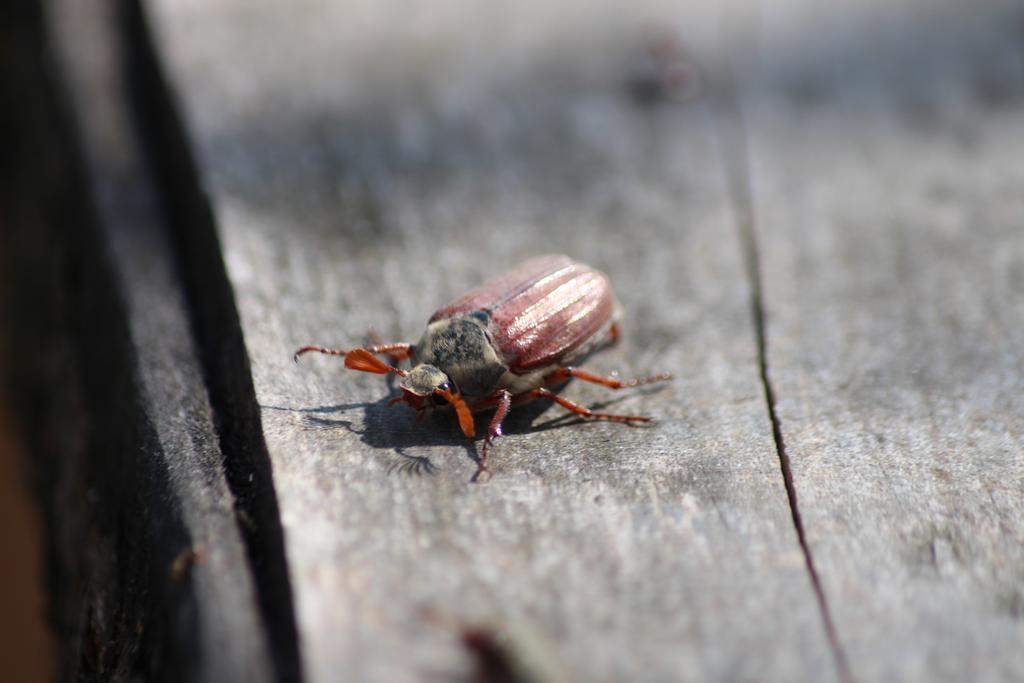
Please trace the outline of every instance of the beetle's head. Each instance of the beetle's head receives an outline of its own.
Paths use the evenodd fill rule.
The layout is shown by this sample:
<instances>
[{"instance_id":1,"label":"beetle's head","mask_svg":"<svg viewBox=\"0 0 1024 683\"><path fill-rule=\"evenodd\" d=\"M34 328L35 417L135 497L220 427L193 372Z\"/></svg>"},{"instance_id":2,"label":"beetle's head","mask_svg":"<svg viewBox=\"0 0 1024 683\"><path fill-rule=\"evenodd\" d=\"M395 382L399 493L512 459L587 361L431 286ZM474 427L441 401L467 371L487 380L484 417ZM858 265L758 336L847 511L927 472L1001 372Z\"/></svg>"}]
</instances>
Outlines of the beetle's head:
<instances>
[{"instance_id":1,"label":"beetle's head","mask_svg":"<svg viewBox=\"0 0 1024 683\"><path fill-rule=\"evenodd\" d=\"M457 388L445 373L433 365L420 364L410 370L403 376L399 385L403 394L395 401L403 401L418 411L431 407L453 406L457 412L461 428L467 437L472 437L475 432L471 413L466 403L460 396Z\"/></svg>"},{"instance_id":2,"label":"beetle's head","mask_svg":"<svg viewBox=\"0 0 1024 683\"><path fill-rule=\"evenodd\" d=\"M425 406L429 403L438 406L448 405L446 401L440 392L450 392L455 393L453 386L447 375L435 366L427 364L420 364L410 370L401 380L400 385L406 402L416 407Z\"/></svg>"}]
</instances>

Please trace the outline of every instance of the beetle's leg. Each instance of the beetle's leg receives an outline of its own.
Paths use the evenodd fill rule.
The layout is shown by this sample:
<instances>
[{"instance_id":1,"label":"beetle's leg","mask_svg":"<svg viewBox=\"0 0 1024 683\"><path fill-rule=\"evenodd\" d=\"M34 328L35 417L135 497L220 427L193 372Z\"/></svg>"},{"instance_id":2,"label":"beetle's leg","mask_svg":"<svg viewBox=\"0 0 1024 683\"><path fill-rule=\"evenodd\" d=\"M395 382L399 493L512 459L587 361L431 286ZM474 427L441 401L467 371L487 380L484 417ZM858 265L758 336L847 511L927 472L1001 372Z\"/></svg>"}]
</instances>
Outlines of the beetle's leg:
<instances>
[{"instance_id":1,"label":"beetle's leg","mask_svg":"<svg viewBox=\"0 0 1024 683\"><path fill-rule=\"evenodd\" d=\"M595 375L573 367L562 367L555 370L545 377L545 382L549 385L557 385L572 377L598 384L614 389L632 387L672 379L672 375L668 373L662 373L646 377L628 380L622 380Z\"/></svg>"},{"instance_id":2,"label":"beetle's leg","mask_svg":"<svg viewBox=\"0 0 1024 683\"><path fill-rule=\"evenodd\" d=\"M392 363L396 365L403 360L408 359L412 352L412 346L408 344L390 344L385 341L372 325L368 328L367 337L374 346L369 348L380 348L382 353L388 353ZM401 347L393 350L384 350L384 347Z\"/></svg>"},{"instance_id":3,"label":"beetle's leg","mask_svg":"<svg viewBox=\"0 0 1024 683\"><path fill-rule=\"evenodd\" d=\"M367 330L367 336L371 344L377 345L381 345L386 343L374 326L371 324Z\"/></svg>"},{"instance_id":4,"label":"beetle's leg","mask_svg":"<svg viewBox=\"0 0 1024 683\"><path fill-rule=\"evenodd\" d=\"M621 337L621 330L618 322L613 322L609 329L610 344L617 344Z\"/></svg>"},{"instance_id":5,"label":"beetle's leg","mask_svg":"<svg viewBox=\"0 0 1024 683\"><path fill-rule=\"evenodd\" d=\"M396 364L401 361L409 358L413 349L413 345L408 343L390 343L371 346L367 348L371 353L388 355Z\"/></svg>"},{"instance_id":6,"label":"beetle's leg","mask_svg":"<svg viewBox=\"0 0 1024 683\"><path fill-rule=\"evenodd\" d=\"M540 387L527 392L526 395L537 397L541 397L548 398L574 413L581 415L588 418L597 419L626 422L650 422L652 418L643 416L620 415L593 411L580 405L566 399L544 387Z\"/></svg>"},{"instance_id":7,"label":"beetle's leg","mask_svg":"<svg viewBox=\"0 0 1024 683\"><path fill-rule=\"evenodd\" d=\"M387 344L382 344L366 347L363 349L374 354L388 354L396 363L409 357L412 352L413 346L408 343L391 343ZM295 353L293 357L297 362L299 356L308 352L316 352L330 355L345 356L353 350L347 350L322 347L320 346L311 345L299 348Z\"/></svg>"},{"instance_id":8,"label":"beetle's leg","mask_svg":"<svg viewBox=\"0 0 1024 683\"><path fill-rule=\"evenodd\" d=\"M489 471L487 467L489 452L491 446L496 438L502 435L502 423L511 406L512 396L510 392L505 389L499 389L491 398L496 401L496 410L489 425L487 434L483 442L482 453L478 462L478 469L471 480L476 481L485 472Z\"/></svg>"}]
</instances>

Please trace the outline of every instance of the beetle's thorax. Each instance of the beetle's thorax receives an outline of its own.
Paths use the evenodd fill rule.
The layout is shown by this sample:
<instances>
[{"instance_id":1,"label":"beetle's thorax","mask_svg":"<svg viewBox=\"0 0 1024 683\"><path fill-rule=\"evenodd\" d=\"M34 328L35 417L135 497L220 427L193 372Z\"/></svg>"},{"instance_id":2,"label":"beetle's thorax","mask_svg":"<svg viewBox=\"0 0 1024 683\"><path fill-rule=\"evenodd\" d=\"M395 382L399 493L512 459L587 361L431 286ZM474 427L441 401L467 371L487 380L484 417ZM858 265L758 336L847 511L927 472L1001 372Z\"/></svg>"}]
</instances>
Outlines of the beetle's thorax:
<instances>
[{"instance_id":1,"label":"beetle's thorax","mask_svg":"<svg viewBox=\"0 0 1024 683\"><path fill-rule=\"evenodd\" d=\"M427 364L437 368L448 376L462 394L469 396L482 396L490 394L497 387L498 379L509 369L500 360L486 329L485 317L472 315L440 320L429 324L422 338L415 347L413 365Z\"/></svg>"}]
</instances>

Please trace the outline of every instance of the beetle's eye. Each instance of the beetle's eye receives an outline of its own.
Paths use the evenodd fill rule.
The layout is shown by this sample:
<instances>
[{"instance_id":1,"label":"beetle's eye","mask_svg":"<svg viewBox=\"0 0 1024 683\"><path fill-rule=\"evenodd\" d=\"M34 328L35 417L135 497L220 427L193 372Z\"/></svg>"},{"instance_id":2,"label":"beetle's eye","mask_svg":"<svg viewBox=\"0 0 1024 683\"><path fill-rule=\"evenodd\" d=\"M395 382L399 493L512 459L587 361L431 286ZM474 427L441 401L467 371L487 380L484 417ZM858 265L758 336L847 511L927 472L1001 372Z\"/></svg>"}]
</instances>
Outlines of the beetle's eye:
<instances>
[{"instance_id":1,"label":"beetle's eye","mask_svg":"<svg viewBox=\"0 0 1024 683\"><path fill-rule=\"evenodd\" d=\"M435 392L430 395L430 399L434 406L439 407L447 405L448 401L442 396ZM452 392L453 388L450 382L445 382L437 386L436 391L445 392Z\"/></svg>"}]
</instances>

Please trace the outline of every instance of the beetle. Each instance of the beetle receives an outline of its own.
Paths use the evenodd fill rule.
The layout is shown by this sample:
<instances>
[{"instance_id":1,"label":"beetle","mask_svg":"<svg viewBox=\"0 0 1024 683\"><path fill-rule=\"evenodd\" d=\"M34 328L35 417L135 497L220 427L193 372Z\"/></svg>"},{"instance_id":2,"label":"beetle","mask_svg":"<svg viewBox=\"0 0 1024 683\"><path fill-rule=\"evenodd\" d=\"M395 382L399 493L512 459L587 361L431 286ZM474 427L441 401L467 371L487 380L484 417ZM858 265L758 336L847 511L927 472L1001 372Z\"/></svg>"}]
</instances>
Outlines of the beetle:
<instances>
[{"instance_id":1,"label":"beetle","mask_svg":"<svg viewBox=\"0 0 1024 683\"><path fill-rule=\"evenodd\" d=\"M626 381L595 375L573 366L594 351L619 340L620 308L605 274L561 254L536 257L466 293L433 313L419 343L386 343L346 350L312 345L298 348L293 359L309 351L345 357L346 368L380 374L393 373L400 377L401 395L389 401L389 406L403 402L421 413L429 409L450 406L455 409L462 432L471 440L475 435L474 412L494 409L473 481L486 471L491 446L502 433L502 423L512 406L545 397L574 413L589 418L634 423L650 422L650 417L597 412L567 400L551 390L574 378L616 389L669 380L672 374L664 373ZM395 364L409 359L410 370L400 369L382 360L379 355L389 356Z\"/></svg>"}]
</instances>

